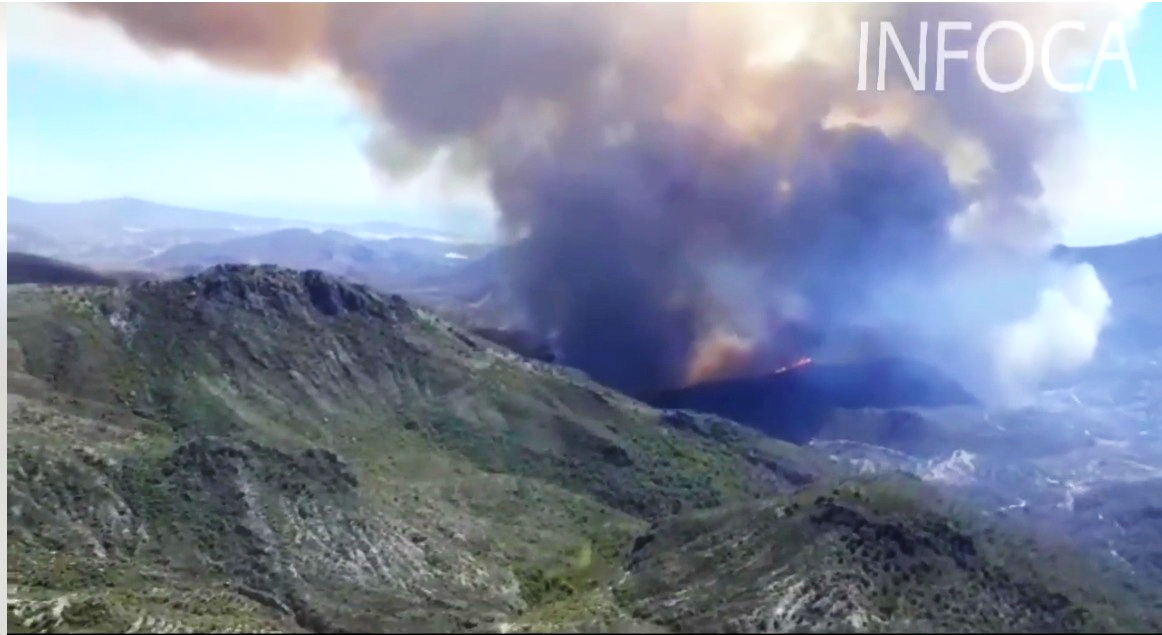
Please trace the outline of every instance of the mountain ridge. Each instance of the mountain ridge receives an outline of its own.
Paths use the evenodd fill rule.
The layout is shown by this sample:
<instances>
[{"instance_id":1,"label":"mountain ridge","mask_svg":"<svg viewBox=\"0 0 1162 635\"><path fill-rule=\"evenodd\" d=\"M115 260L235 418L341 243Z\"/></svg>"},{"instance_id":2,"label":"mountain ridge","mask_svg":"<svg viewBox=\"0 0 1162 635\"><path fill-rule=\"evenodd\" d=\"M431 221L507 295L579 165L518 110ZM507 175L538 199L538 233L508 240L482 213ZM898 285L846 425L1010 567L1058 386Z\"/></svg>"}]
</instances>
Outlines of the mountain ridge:
<instances>
[{"instance_id":1,"label":"mountain ridge","mask_svg":"<svg viewBox=\"0 0 1162 635\"><path fill-rule=\"evenodd\" d=\"M60 630L125 629L136 623L214 630L510 630L685 629L701 622L674 618L639 581L673 558L632 548L650 536L729 509L751 519L848 482L849 470L820 452L786 444L719 417L656 409L594 383L575 371L523 358L393 296L316 271L221 264L195 276L116 287L13 286L9 288L9 433L10 619ZM1063 588L1035 581L1022 596L971 595L982 610L1027 611L1068 628L1135 627L1148 617L1111 587ZM929 494L874 480L855 487L868 514L896 514L906 535L913 512L945 517ZM818 610L837 623L856 609L886 623L900 623L869 597L785 609L788 623L804 623ZM821 564L886 590L851 560L831 562L807 542L791 573L804 576ZM671 553L697 585L718 585L717 571L686 568L716 552L684 545ZM745 618L754 604L723 604L723 620L753 630L766 624ZM717 545L748 544L743 522L724 525ZM982 571L1008 568L1003 550L964 578L984 582ZM935 625L954 624L950 606L929 616ZM678 611L702 611L700 604L679 602ZM1037 608L1060 592L1065 601Z\"/></svg>"}]
</instances>

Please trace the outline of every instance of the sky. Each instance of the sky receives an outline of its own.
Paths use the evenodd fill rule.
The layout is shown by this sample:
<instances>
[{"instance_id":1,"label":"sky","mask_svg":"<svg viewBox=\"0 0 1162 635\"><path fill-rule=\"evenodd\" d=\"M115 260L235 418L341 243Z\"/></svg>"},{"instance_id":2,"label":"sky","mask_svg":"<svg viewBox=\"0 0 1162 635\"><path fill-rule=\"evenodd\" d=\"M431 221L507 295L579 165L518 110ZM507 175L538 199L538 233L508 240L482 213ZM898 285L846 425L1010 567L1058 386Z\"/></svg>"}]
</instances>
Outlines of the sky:
<instances>
[{"instance_id":1,"label":"sky","mask_svg":"<svg viewBox=\"0 0 1162 635\"><path fill-rule=\"evenodd\" d=\"M1079 172L1064 171L1055 179L1046 177L1047 201L1065 210L1070 222L1065 231L1066 242L1072 244L1105 244L1162 233L1162 161L1159 154L1162 144L1162 3L1143 7L1136 28L1127 32L1127 42L1137 82L1137 91L1128 90L1125 76L1115 62L1103 68L1093 92L1076 95L1082 122L1080 131L1086 145L1077 151L1085 153Z\"/></svg>"},{"instance_id":2,"label":"sky","mask_svg":"<svg viewBox=\"0 0 1162 635\"><path fill-rule=\"evenodd\" d=\"M410 182L391 182L371 167L362 150L369 133L368 121L346 88L323 67L291 77L250 75L214 68L186 54L155 55L131 43L116 27L43 5L7 5L8 53L8 194L32 200L61 202L128 196L177 205L243 213L339 221L386 219L433 226L493 223L494 212L484 186L446 188L438 166ZM1116 63L1105 68L1094 91L1075 95L1081 116L1080 143L1062 151L1062 166L1045 166L1046 201L1064 221L1063 241L1076 245L1109 243L1162 232L1162 181L1157 154L1162 134L1162 6L1145 6L1127 39L1139 89L1130 92Z\"/></svg>"},{"instance_id":3,"label":"sky","mask_svg":"<svg viewBox=\"0 0 1162 635\"><path fill-rule=\"evenodd\" d=\"M327 69L316 69L288 78L221 70L185 54L154 55L127 40L116 27L43 5L7 5L8 49L8 195L36 201L66 202L126 196L181 206L260 215L333 221L394 220L438 227L467 220L482 226L492 226L491 202L481 187L453 190L442 186L438 168L406 183L391 182L368 163L362 150L370 132L368 121L347 90Z\"/></svg>"}]
</instances>

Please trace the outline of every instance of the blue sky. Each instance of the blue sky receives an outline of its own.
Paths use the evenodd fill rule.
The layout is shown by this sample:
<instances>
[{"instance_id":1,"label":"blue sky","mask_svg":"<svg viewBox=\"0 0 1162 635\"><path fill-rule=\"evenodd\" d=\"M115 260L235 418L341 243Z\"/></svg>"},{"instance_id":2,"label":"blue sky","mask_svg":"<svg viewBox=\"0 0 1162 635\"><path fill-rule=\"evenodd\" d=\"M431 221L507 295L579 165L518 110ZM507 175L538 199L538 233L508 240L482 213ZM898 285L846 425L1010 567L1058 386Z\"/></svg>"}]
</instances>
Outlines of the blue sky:
<instances>
[{"instance_id":1,"label":"blue sky","mask_svg":"<svg viewBox=\"0 0 1162 635\"><path fill-rule=\"evenodd\" d=\"M1116 63L1107 64L1093 92L1080 94L1077 98L1083 121L1083 133L1097 148L1081 178L1095 182L1091 190L1095 200L1087 202L1087 207L1074 214L1075 220L1067 236L1075 243L1107 243L1144 235L1162 233L1162 54L1162 5L1152 3L1143 9L1138 27L1128 34L1128 44L1137 81L1137 91L1127 91L1125 77ZM1096 182L1105 179L1106 187Z\"/></svg>"},{"instance_id":2,"label":"blue sky","mask_svg":"<svg viewBox=\"0 0 1162 635\"><path fill-rule=\"evenodd\" d=\"M189 207L340 222L388 219L438 227L469 222L481 233L492 226L491 203L480 191L447 191L434 173L405 184L391 182L369 164L362 149L371 129L367 119L344 86L323 68L291 78L223 71L184 55L155 56L130 43L114 26L35 5L8 5L8 194L32 200L61 202L128 196Z\"/></svg>"},{"instance_id":3,"label":"blue sky","mask_svg":"<svg viewBox=\"0 0 1162 635\"><path fill-rule=\"evenodd\" d=\"M443 217L432 210L477 210L486 223L489 204L482 191L449 194L430 177L408 186L387 182L370 167L361 150L369 126L348 92L323 71L294 79L227 74L185 57L156 58L130 44L111 27L40 7L8 5L8 194L36 200L63 201L129 196L188 206L258 214L349 220L387 217L439 225ZM1146 6L1128 40L1138 82L1138 92L1130 92L1116 63L1108 66L1094 92L1077 95L1088 147L1081 173L1048 181L1048 203L1067 209L1066 241L1075 244L1103 243L1162 232L1162 182L1157 159L1162 132L1162 6Z\"/></svg>"},{"instance_id":4,"label":"blue sky","mask_svg":"<svg viewBox=\"0 0 1162 635\"><path fill-rule=\"evenodd\" d=\"M360 150L365 126L357 113L340 99L291 91L273 98L263 86L239 86L210 90L195 82L162 83L140 76L110 77L40 61L16 61L9 66L9 175L12 194L35 199L80 199L124 195L204 207L246 207L280 213L289 205L333 207L349 212L374 201L375 180Z\"/></svg>"}]
</instances>

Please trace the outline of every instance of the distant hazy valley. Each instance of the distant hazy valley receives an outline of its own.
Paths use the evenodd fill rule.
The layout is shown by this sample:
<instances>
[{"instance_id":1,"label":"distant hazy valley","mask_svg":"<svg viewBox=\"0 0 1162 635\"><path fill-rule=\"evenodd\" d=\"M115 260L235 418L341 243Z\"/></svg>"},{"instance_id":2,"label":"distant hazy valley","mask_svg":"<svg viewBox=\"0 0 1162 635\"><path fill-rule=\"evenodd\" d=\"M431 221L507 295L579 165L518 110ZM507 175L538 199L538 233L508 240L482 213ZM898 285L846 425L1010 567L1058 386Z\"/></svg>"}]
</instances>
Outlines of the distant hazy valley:
<instances>
[{"instance_id":1,"label":"distant hazy valley","mask_svg":"<svg viewBox=\"0 0 1162 635\"><path fill-rule=\"evenodd\" d=\"M492 252L491 246L433 230L384 221L339 224L261 217L176 207L128 198L61 204L36 203L9 197L8 251L59 260L110 275L166 278L194 273L219 263L272 264L303 270L316 269L388 291L403 291L449 310L468 310L491 326L500 326L501 316L492 306L499 294L500 273L492 259L481 259Z\"/></svg>"}]
</instances>

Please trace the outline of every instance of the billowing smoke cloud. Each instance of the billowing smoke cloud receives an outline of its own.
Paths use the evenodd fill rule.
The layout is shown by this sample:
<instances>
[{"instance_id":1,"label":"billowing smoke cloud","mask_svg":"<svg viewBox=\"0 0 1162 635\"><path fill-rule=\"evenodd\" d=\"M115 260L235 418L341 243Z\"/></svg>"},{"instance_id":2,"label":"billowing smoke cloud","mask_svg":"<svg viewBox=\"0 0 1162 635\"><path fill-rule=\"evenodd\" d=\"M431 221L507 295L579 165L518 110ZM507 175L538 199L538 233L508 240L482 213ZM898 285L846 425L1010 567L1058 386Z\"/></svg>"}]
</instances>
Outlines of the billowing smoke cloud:
<instances>
[{"instance_id":1,"label":"billowing smoke cloud","mask_svg":"<svg viewBox=\"0 0 1162 635\"><path fill-rule=\"evenodd\" d=\"M1026 318L998 329L993 343L999 384L1011 392L1005 396L1011 399L1020 399L1026 396L1014 391L1024 388L1027 378L1045 376L1053 373L1074 370L1089 360L1096 350L1101 327L1105 324L1110 298L1091 265L1080 264L1057 270L1057 279L1041 292L1036 310Z\"/></svg>"},{"instance_id":2,"label":"billowing smoke cloud","mask_svg":"<svg viewBox=\"0 0 1162 635\"><path fill-rule=\"evenodd\" d=\"M972 61L977 36L989 21L1008 17L1029 28L1036 43L1056 19L1094 17L1095 7L870 6L281 5L98 5L76 10L113 19L138 41L155 48L193 51L215 62L273 73L321 62L341 70L382 127L370 155L391 169L448 149L489 179L506 234L519 242L510 263L511 283L522 298L530 327L552 338L561 358L616 386L639 393L725 375L765 372L805 353L836 355L869 350L924 355L953 366L983 390L1027 385L1052 368L1077 365L1091 354L1109 300L1089 268L1062 273L1043 258L1054 239L1052 214L1039 205L1038 160L1070 124L1069 103L1036 76L1023 90L1000 95L981 84ZM887 91L857 91L859 22L889 19L915 61L920 23L929 20L927 92L913 92L891 50ZM944 92L934 92L937 20L970 20L975 30L952 35L948 47L971 49L970 60L947 62ZM1020 42L1008 32L990 42L989 71L1006 81L1020 74ZM1080 51L1091 54L1108 15L1084 32L1062 39L1055 52L1061 63ZM874 86L879 37L871 37L868 59Z\"/></svg>"}]
</instances>

